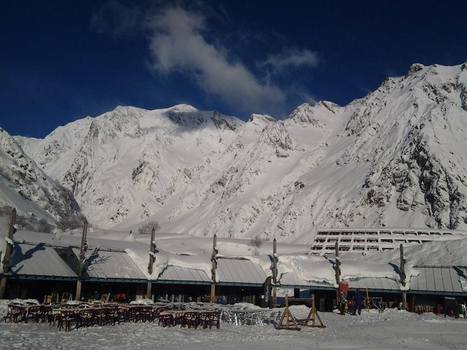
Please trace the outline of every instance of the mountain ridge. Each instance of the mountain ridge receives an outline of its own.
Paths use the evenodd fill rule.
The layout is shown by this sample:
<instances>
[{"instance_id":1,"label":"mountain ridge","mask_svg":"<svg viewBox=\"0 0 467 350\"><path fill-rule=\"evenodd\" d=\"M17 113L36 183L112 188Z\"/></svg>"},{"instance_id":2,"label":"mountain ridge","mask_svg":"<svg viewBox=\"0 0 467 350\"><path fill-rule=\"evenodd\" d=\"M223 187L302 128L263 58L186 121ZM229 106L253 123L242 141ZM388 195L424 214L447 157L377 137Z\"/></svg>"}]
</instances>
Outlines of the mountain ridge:
<instances>
[{"instance_id":1,"label":"mountain ridge","mask_svg":"<svg viewBox=\"0 0 467 350\"><path fill-rule=\"evenodd\" d=\"M283 121L265 115L253 114L247 122L212 111L200 111L191 105L177 105L166 109L148 110L132 107L119 107L98 117L81 119L58 128L43 139L16 138L30 157L50 176L72 191L87 217L94 225L109 228L129 229L142 223L157 220L165 231L229 237L275 237L285 240L308 240L317 227L354 226L404 226L467 228L467 156L460 151L467 148L467 65L454 66L413 64L405 76L387 79L373 92L344 106L325 101L301 104Z\"/></svg>"}]
</instances>

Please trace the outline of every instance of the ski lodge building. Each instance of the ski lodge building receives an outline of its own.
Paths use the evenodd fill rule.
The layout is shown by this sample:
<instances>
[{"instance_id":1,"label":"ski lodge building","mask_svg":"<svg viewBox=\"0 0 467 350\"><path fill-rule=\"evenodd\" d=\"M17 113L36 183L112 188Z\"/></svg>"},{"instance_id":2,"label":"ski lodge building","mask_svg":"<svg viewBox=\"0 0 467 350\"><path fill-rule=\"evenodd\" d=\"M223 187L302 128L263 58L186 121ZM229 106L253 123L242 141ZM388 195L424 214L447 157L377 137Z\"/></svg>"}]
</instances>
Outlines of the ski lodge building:
<instances>
[{"instance_id":1,"label":"ski lodge building","mask_svg":"<svg viewBox=\"0 0 467 350\"><path fill-rule=\"evenodd\" d=\"M94 250L84 273L80 278L78 237L68 239L56 239L52 235L21 231L15 234L13 253L10 260L6 293L6 298L33 298L43 301L45 296L52 295L58 300L64 293L73 296L78 278L82 281L82 299L99 299L104 293L112 299L129 301L145 297L148 281L152 282L152 298L174 302L208 301L213 278L209 270L183 265L168 265L158 274L149 275L147 270L148 246L140 242L116 241L101 239L88 239L89 251ZM224 303L247 302L265 306L270 297L272 269L253 258L219 256L216 260L216 301ZM467 266L415 266L420 274L411 277L406 291L410 309L430 311L443 302L444 297L467 299ZM322 250L331 252L325 244L336 244L329 239L337 239L343 246L348 236L351 240L349 247L364 246L365 251L372 242L356 242L356 237L376 238L381 245L378 251L390 244L394 247L403 239L408 242L416 237L420 241L446 236L455 237L457 232L439 231L414 231L360 230L354 233L348 230L327 230L318 232L317 239L324 239ZM299 271L289 271L280 276L276 284L278 296L306 297L314 292L319 311L331 310L336 301L336 284L323 281L306 281L301 278ZM347 280L352 294L358 289L367 292L369 296L379 298L391 307L400 303L402 290L399 278L366 277ZM329 263L329 273L334 274L333 265ZM122 245L131 246L131 250L121 249ZM387 265L397 273L397 267ZM382 241L391 236L392 242ZM281 255L277 255L278 263L281 264ZM311 249L315 252L316 240ZM313 255L303 254L304 259ZM268 257L273 262L273 254ZM155 254L156 262L159 254Z\"/></svg>"},{"instance_id":2,"label":"ski lodge building","mask_svg":"<svg viewBox=\"0 0 467 350\"><path fill-rule=\"evenodd\" d=\"M405 229L390 228L376 229L361 228L361 229L351 228L342 228L338 229L319 229L311 248L312 252L323 255L333 253L335 248L335 243L338 242L340 252L388 251L398 248L400 244L408 245L425 243L435 241L439 241L451 239L458 239L464 237L467 233L453 230Z\"/></svg>"}]
</instances>

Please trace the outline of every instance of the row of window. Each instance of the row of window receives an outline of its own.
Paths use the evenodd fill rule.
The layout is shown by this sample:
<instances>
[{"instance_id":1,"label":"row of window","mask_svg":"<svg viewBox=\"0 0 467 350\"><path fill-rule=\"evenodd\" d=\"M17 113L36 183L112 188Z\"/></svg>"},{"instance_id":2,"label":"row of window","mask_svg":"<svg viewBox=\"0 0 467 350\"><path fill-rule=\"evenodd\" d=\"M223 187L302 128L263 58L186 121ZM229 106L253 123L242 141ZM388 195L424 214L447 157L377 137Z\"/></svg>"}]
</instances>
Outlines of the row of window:
<instances>
[{"instance_id":1,"label":"row of window","mask_svg":"<svg viewBox=\"0 0 467 350\"><path fill-rule=\"evenodd\" d=\"M354 247L346 246L340 246L338 250L342 252L351 251L381 251L379 250L384 251L393 250L396 248L392 247L383 247L381 248L377 246L366 246L368 247L362 246L352 246ZM320 251L324 250L328 252L332 252L334 251L334 247L328 247L330 246L325 247L319 246L313 246L312 249L314 251Z\"/></svg>"},{"instance_id":2,"label":"row of window","mask_svg":"<svg viewBox=\"0 0 467 350\"><path fill-rule=\"evenodd\" d=\"M424 243L433 241L430 239L419 240L417 239L398 239L380 238L382 239L374 238L370 238L364 239L366 238L355 237L357 238L339 238L341 239L335 238L319 238L315 239L315 243L333 243L337 242L342 243L352 243L350 242L359 243L392 243L390 244L397 243Z\"/></svg>"},{"instance_id":3,"label":"row of window","mask_svg":"<svg viewBox=\"0 0 467 350\"><path fill-rule=\"evenodd\" d=\"M337 236L342 235L340 236L357 235L422 235L427 236L432 235L436 236L447 235L451 235L454 233L448 232L438 232L410 231L407 232L401 231L371 231L364 232L360 231L318 231L317 235L323 236Z\"/></svg>"}]
</instances>

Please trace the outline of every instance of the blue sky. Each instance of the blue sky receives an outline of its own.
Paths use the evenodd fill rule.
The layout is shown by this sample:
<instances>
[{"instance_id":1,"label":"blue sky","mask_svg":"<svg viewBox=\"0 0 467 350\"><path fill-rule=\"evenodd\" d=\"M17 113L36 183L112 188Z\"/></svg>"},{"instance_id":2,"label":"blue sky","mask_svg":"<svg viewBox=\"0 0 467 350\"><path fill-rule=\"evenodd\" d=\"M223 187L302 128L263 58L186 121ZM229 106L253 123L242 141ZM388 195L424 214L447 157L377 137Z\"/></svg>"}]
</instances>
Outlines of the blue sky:
<instances>
[{"instance_id":1,"label":"blue sky","mask_svg":"<svg viewBox=\"0 0 467 350\"><path fill-rule=\"evenodd\" d=\"M374 90L386 76L404 75L412 63L455 65L467 61L467 30L466 23L467 1L229 1L82 1L3 1L0 13L0 78L1 126L12 134L43 137L58 126L87 115L97 115L120 105L132 105L151 109L165 107L180 103L189 103L201 109L215 110L245 119L253 112L266 113L282 118L301 102L325 99L345 104Z\"/></svg>"}]
</instances>

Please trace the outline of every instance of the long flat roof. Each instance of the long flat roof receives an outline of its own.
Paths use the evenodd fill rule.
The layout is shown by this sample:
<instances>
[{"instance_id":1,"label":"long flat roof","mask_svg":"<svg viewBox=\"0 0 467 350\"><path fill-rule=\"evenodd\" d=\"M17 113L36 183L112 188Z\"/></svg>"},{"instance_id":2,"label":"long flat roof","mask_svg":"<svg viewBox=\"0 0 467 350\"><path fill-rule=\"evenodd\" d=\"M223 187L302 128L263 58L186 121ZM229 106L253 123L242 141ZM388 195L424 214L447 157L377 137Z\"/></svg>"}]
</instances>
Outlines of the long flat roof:
<instances>
[{"instance_id":1,"label":"long flat roof","mask_svg":"<svg viewBox=\"0 0 467 350\"><path fill-rule=\"evenodd\" d=\"M147 280L145 275L126 252L114 251L99 251L93 257L91 251L87 251L87 255L89 258L89 264L86 271L89 279L112 279L135 280ZM73 249L73 252L78 258L79 254L79 249Z\"/></svg>"},{"instance_id":2,"label":"long flat roof","mask_svg":"<svg viewBox=\"0 0 467 350\"><path fill-rule=\"evenodd\" d=\"M263 269L258 265L247 259L231 258L219 258L217 262L218 262L217 270L218 280L220 284L230 284L253 285L263 285L267 277L267 276Z\"/></svg>"},{"instance_id":3,"label":"long flat roof","mask_svg":"<svg viewBox=\"0 0 467 350\"><path fill-rule=\"evenodd\" d=\"M10 271L14 277L20 276L29 277L58 278L68 278L73 279L77 278L77 274L73 270L60 256L56 250L52 247L47 246L43 243L33 244L20 244L16 243L14 246L13 253L10 262Z\"/></svg>"},{"instance_id":4,"label":"long flat roof","mask_svg":"<svg viewBox=\"0 0 467 350\"><path fill-rule=\"evenodd\" d=\"M186 282L190 284L209 284L211 280L209 276L202 270L191 268L181 267L172 265L168 265L156 281L167 282Z\"/></svg>"},{"instance_id":5,"label":"long flat roof","mask_svg":"<svg viewBox=\"0 0 467 350\"><path fill-rule=\"evenodd\" d=\"M436 294L439 293L461 293L466 294L467 292L463 288L462 283L467 284L467 280L465 274L467 268L463 267L448 266L444 267L434 266L417 266L416 269L420 271L420 274L411 278L410 283L410 292L428 292Z\"/></svg>"},{"instance_id":6,"label":"long flat roof","mask_svg":"<svg viewBox=\"0 0 467 350\"><path fill-rule=\"evenodd\" d=\"M72 280L78 279L76 263L79 252L77 248L55 247L45 243L21 243L15 242L10 265L11 274L13 278L67 279ZM410 277L409 293L448 294L467 294L467 267L459 266L416 266L415 269L419 271L419 275ZM143 264L138 264L127 251L118 251L100 250L91 258L86 277L91 280L104 280L145 282L147 278ZM271 274L256 261L238 257L218 257L217 282L222 285L255 286L261 286ZM206 285L212 281L208 269L203 269L186 265L182 266L168 264L154 283L202 284ZM349 280L350 288L355 288L392 292L401 291L397 280L391 278L377 277L362 277ZM299 277L298 271L291 270L281 276L281 285L285 287L291 287L325 289L333 289L334 285L324 280L320 281L305 281ZM74 260L70 261L64 252L68 251ZM325 268L332 274L332 264ZM88 257L92 252L88 251ZM314 264L308 267L313 268Z\"/></svg>"}]
</instances>

